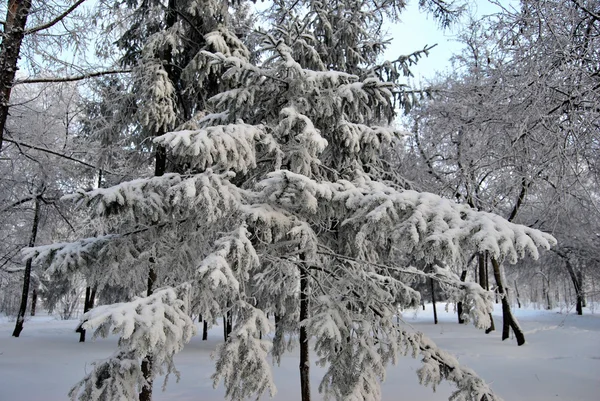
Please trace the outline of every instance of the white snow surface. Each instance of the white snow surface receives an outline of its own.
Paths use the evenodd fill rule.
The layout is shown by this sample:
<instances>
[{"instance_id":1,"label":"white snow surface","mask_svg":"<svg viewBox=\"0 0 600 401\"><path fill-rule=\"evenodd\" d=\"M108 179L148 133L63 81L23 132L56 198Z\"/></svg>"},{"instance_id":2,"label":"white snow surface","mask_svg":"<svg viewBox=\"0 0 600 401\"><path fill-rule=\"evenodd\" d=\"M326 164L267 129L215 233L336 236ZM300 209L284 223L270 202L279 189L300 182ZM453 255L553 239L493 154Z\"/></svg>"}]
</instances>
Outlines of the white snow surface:
<instances>
[{"instance_id":1,"label":"white snow surface","mask_svg":"<svg viewBox=\"0 0 600 401\"><path fill-rule=\"evenodd\" d=\"M406 310L401 314L404 321L433 339L441 348L454 354L461 363L475 370L479 376L488 382L495 393L507 401L546 401L550 400L581 401L597 401L600 393L600 315L585 311L584 316L529 308L514 310L526 334L527 343L519 348L513 338L502 342L498 330L488 335L470 325L457 325L455 313L444 311L444 304L438 303L439 325L433 325L431 304L425 311ZM20 338L10 337L15 322L0 316L0 400L39 401L67 400L67 391L88 372L93 361L109 357L116 347L116 337L91 341L80 343L74 330L79 320L61 321L51 316L37 316L27 320ZM209 401L225 399L223 386L213 390L211 376L214 372L214 363L209 356L223 340L222 327L216 326L211 329L208 341L201 341L201 336L197 336L174 358L182 380L177 384L174 377L170 379L165 392L161 390L162 378L157 379L154 386L154 400L199 400ZM451 386L443 382L436 392L419 385L415 371L419 368L420 362L409 357L400 358L399 365L389 367L386 382L382 385L383 400L434 401L447 400L452 391ZM299 359L296 349L282 358L282 365L273 369L274 380L278 390L274 400L289 401L300 400L298 367ZM317 389L324 370L314 365L316 358L314 353L311 357L311 382L314 400L320 400ZM501 328L501 307L497 304L494 314L496 326Z\"/></svg>"}]
</instances>

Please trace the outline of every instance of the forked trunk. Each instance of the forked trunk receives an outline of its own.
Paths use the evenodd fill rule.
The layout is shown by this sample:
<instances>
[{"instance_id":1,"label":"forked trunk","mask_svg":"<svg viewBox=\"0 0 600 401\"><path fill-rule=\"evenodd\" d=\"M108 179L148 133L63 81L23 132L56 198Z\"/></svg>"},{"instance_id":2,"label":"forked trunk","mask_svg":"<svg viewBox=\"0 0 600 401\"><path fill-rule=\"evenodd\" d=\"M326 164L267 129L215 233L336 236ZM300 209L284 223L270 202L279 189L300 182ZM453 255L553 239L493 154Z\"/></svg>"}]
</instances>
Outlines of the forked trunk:
<instances>
[{"instance_id":1,"label":"forked trunk","mask_svg":"<svg viewBox=\"0 0 600 401\"><path fill-rule=\"evenodd\" d=\"M583 315L583 297L582 282L580 281L581 275L577 275L567 255L564 258L567 270L572 280L573 284L576 294L576 310L578 315Z\"/></svg>"},{"instance_id":2,"label":"forked trunk","mask_svg":"<svg viewBox=\"0 0 600 401\"><path fill-rule=\"evenodd\" d=\"M524 334L519 325L516 319L512 314L508 299L508 295L505 289L502 277L501 268L498 262L495 258L491 258L498 291L502 302L503 320L503 324L502 341L510 337L510 328L512 328L519 346L525 344L525 339Z\"/></svg>"}]
</instances>

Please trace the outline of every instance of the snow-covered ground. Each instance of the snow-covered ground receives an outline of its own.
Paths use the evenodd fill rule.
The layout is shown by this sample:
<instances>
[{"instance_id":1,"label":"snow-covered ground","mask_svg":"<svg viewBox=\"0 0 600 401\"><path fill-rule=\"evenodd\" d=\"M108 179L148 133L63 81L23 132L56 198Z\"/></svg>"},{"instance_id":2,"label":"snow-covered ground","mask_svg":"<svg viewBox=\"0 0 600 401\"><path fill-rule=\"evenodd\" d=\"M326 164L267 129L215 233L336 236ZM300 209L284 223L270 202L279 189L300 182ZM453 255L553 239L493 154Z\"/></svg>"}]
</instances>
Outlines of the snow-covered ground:
<instances>
[{"instance_id":1,"label":"snow-covered ground","mask_svg":"<svg viewBox=\"0 0 600 401\"><path fill-rule=\"evenodd\" d=\"M545 401L554 400L577 401L592 401L600 399L600 315L587 314L583 316L531 309L516 309L515 314L526 333L527 344L519 348L513 339L501 342L499 331L487 335L471 326L457 325L455 314L443 312L443 306L438 304L440 324L433 325L430 304L425 311L405 311L402 316L406 322L431 337L440 347L455 354L461 362L472 368L491 385L495 392L507 401ZM49 316L40 316L28 320L19 339L10 337L15 323L0 316L0 401L43 401L66 400L69 388L84 376L93 361L108 356L114 348L115 338L78 343L78 334L74 333L76 321L61 321ZM216 326L209 334L209 341L203 342L196 336L176 358L177 367L182 372L179 384L172 377L165 392L161 391L162 379L155 383L155 400L223 400L224 391L221 385L214 391L210 377L214 369L210 354L222 339L222 330ZM384 400L430 401L447 399L453 389L448 385L440 386L436 392L418 385L415 371L419 366L419 362L408 357L388 370L388 375L383 387ZM274 399L284 401L299 400L298 357L294 354L288 354L274 372L278 393ZM316 389L323 370L313 365L311 370L314 399L319 399ZM499 307L495 313L496 327L501 326L501 315Z\"/></svg>"}]
</instances>

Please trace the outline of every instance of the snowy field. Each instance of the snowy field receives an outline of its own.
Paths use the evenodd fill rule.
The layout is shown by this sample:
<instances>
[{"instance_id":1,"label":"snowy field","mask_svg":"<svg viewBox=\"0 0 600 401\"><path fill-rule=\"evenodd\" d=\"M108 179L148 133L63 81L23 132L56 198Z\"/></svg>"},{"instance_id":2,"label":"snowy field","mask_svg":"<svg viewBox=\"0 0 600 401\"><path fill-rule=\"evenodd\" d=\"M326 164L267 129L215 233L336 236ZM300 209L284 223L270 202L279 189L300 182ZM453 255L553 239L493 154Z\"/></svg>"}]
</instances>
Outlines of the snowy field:
<instances>
[{"instance_id":1,"label":"snowy field","mask_svg":"<svg viewBox=\"0 0 600 401\"><path fill-rule=\"evenodd\" d=\"M472 368L491 385L495 392L507 401L548 401L553 400L576 401L596 401L600 399L600 316L587 310L585 316L548 311L516 308L515 313L526 333L527 344L518 348L514 339L501 342L499 331L487 335L471 326L458 325L454 314L443 312L443 306L438 304L440 324L433 325L431 305L424 311L404 311L403 318L407 323L431 337L439 346L455 354L461 362ZM28 320L19 339L11 337L14 322L0 316L0 401L43 401L66 400L68 389L83 376L93 361L108 356L114 348L115 338L78 343L78 334L74 333L77 321L61 321L49 316L40 316ZM214 368L209 354L222 339L222 330L216 326L209 334L209 341L203 342L197 335L176 358L177 367L182 372L179 384L172 377L165 391L161 391L162 378L155 383L155 400L222 400L224 392L222 386L214 390L210 376ZM447 399L453 390L449 385L440 386L435 393L419 385L414 371L420 366L418 361L407 357L388 370L388 376L383 386L384 400L430 401ZM299 400L298 356L289 353L274 371L278 392L274 399L284 401ZM323 370L313 365L311 370L314 400L320 399L316 389ZM500 307L495 312L496 327L501 326Z\"/></svg>"}]
</instances>

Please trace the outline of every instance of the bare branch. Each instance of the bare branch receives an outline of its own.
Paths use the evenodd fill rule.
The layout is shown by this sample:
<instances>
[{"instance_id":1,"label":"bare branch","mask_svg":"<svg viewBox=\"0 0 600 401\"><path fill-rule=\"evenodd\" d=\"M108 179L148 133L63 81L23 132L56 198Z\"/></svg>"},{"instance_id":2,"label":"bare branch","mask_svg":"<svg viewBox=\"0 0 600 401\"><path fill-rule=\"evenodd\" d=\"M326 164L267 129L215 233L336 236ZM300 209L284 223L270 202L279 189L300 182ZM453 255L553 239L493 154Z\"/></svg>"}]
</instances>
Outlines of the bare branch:
<instances>
[{"instance_id":1,"label":"bare branch","mask_svg":"<svg viewBox=\"0 0 600 401\"><path fill-rule=\"evenodd\" d=\"M79 75L64 77L58 77L36 78L29 78L20 80L16 80L13 85L25 84L42 83L54 83L71 82L78 81L90 78L98 77L108 75L117 74L121 74L130 73L132 69L125 69L123 70L110 70L102 71Z\"/></svg>"},{"instance_id":2,"label":"bare branch","mask_svg":"<svg viewBox=\"0 0 600 401\"><path fill-rule=\"evenodd\" d=\"M54 155L83 165L96 170L100 170L100 168L81 160L72 157L67 155L33 145L31 145L10 139L4 138L4 141L7 142L12 143L18 146L21 146L36 150ZM103 172L109 174L114 175L118 174L102 169Z\"/></svg>"},{"instance_id":3,"label":"bare branch","mask_svg":"<svg viewBox=\"0 0 600 401\"><path fill-rule=\"evenodd\" d=\"M591 10L587 8L577 0L571 0L576 6L591 16L594 20L599 20L600 22L600 14Z\"/></svg>"},{"instance_id":4,"label":"bare branch","mask_svg":"<svg viewBox=\"0 0 600 401\"><path fill-rule=\"evenodd\" d=\"M39 196L42 194L40 193L36 193L38 194L33 194L31 195L14 202L11 204L1 209L0 208L0 213L2 213L12 208L28 202L34 200Z\"/></svg>"},{"instance_id":5,"label":"bare branch","mask_svg":"<svg viewBox=\"0 0 600 401\"><path fill-rule=\"evenodd\" d=\"M25 30L24 34L27 35L35 33L39 31L47 29L53 26L59 22L72 12L87 0L79 0L64 12L52 20L42 25L29 29Z\"/></svg>"}]
</instances>

